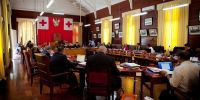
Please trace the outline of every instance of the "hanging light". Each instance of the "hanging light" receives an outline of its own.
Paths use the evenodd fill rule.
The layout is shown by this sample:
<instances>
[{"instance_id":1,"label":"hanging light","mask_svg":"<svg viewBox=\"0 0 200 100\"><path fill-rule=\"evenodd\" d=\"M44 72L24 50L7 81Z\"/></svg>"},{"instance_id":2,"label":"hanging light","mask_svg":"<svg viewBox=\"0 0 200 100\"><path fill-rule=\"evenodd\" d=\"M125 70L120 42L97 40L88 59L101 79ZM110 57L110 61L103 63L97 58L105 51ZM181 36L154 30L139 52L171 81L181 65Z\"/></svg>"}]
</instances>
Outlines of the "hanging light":
<instances>
[{"instance_id":1,"label":"hanging light","mask_svg":"<svg viewBox=\"0 0 200 100\"><path fill-rule=\"evenodd\" d=\"M60 13L54 12L52 14L60 15L64 15L64 13Z\"/></svg>"},{"instance_id":2,"label":"hanging light","mask_svg":"<svg viewBox=\"0 0 200 100\"><path fill-rule=\"evenodd\" d=\"M84 25L84 27L88 27L92 25L91 24L88 24Z\"/></svg>"},{"instance_id":3,"label":"hanging light","mask_svg":"<svg viewBox=\"0 0 200 100\"><path fill-rule=\"evenodd\" d=\"M54 2L54 0L50 0L46 7L47 8L49 8Z\"/></svg>"},{"instance_id":4,"label":"hanging light","mask_svg":"<svg viewBox=\"0 0 200 100\"><path fill-rule=\"evenodd\" d=\"M143 12L141 13L134 14L131 16L140 16L148 14L146 13L148 12Z\"/></svg>"},{"instance_id":5,"label":"hanging light","mask_svg":"<svg viewBox=\"0 0 200 100\"><path fill-rule=\"evenodd\" d=\"M41 17L44 13L44 12L43 10L40 14Z\"/></svg>"},{"instance_id":6,"label":"hanging light","mask_svg":"<svg viewBox=\"0 0 200 100\"><path fill-rule=\"evenodd\" d=\"M173 6L171 7L165 8L162 10L171 10L172 9L184 7L190 5L188 4L183 4L181 5Z\"/></svg>"},{"instance_id":7,"label":"hanging light","mask_svg":"<svg viewBox=\"0 0 200 100\"><path fill-rule=\"evenodd\" d=\"M120 20L120 17L115 18L109 20L112 21Z\"/></svg>"},{"instance_id":8,"label":"hanging light","mask_svg":"<svg viewBox=\"0 0 200 100\"><path fill-rule=\"evenodd\" d=\"M38 18L36 18L35 20L37 23L38 19Z\"/></svg>"}]
</instances>

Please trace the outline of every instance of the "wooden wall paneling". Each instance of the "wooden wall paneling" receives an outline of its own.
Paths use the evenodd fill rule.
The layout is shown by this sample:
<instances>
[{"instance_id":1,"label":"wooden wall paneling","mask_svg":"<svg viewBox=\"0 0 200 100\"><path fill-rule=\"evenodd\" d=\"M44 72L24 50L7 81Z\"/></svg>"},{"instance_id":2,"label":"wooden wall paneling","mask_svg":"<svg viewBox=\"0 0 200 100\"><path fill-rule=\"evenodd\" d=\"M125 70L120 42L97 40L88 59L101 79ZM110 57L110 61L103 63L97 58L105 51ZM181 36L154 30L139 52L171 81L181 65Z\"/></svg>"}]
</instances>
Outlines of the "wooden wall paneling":
<instances>
[{"instance_id":1,"label":"wooden wall paneling","mask_svg":"<svg viewBox=\"0 0 200 100\"><path fill-rule=\"evenodd\" d=\"M198 0L192 0L189 8L189 26L196 25L200 25L199 16L200 8L199 4L200 6L200 1ZM189 35L188 41L191 45L193 48L200 48L200 44L196 42L198 42L200 38L200 35Z\"/></svg>"},{"instance_id":2,"label":"wooden wall paneling","mask_svg":"<svg viewBox=\"0 0 200 100\"><path fill-rule=\"evenodd\" d=\"M132 10L130 8L129 1L127 0L124 1L119 3L111 6L112 15L115 19L117 17L121 17L121 18L119 21L116 21L112 23L113 27L113 29L111 30L115 31L114 26L114 24L119 22L120 23L120 27L119 32L123 30L122 29L122 13L125 12ZM144 29L157 28L157 11L155 10L156 11L151 11L146 15L141 17L141 29ZM198 20L198 16L200 9L200 1L198 0L192 0L189 10L189 25L196 25L200 24L200 23ZM160 0L133 0L133 9L141 9L141 8L153 5L155 5L165 2L173 1L171 0L164 0L166 1ZM86 22L88 22L91 24L91 28L90 26L92 32L96 30L96 27L93 22L95 18L93 13L86 15ZM106 17L109 15L108 10L109 9L105 8L98 11L97 12L97 18L101 18ZM192 46L196 47L200 47L199 45L193 44L194 43L199 39L199 36L190 36L189 34L189 44L190 42ZM149 26L144 26L144 19L150 17L154 18L153 19L153 25ZM148 43L143 41L146 41L153 39L154 43L151 44L154 44L158 41L154 41L156 40L155 38L157 37L149 37L150 39L145 38L143 37L141 37L141 43L144 44ZM112 39L113 44L114 43L118 43L121 44L121 39L117 37L116 37ZM143 38L144 38L144 40L142 39Z\"/></svg>"},{"instance_id":3,"label":"wooden wall paneling","mask_svg":"<svg viewBox=\"0 0 200 100\"><path fill-rule=\"evenodd\" d=\"M157 29L158 19L157 20L158 16L158 13L156 9L152 11L148 11L148 14L140 17L140 25L141 29L147 29L147 33L149 29ZM149 33L148 36L144 37L140 37L140 39L141 45L145 45L149 44L153 45L153 46L157 44L157 37L153 37L149 36ZM152 25L145 26L145 19L148 18L152 18Z\"/></svg>"}]
</instances>

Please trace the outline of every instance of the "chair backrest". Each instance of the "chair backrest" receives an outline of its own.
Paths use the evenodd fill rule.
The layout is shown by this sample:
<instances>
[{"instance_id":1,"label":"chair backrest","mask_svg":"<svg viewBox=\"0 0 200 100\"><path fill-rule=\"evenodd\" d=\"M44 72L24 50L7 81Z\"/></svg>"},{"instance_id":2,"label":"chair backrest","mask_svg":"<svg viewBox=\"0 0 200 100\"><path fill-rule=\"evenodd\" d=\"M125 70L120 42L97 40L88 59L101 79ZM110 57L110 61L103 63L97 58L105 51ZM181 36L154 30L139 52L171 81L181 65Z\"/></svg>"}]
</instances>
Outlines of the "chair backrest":
<instances>
[{"instance_id":1,"label":"chair backrest","mask_svg":"<svg viewBox=\"0 0 200 100\"><path fill-rule=\"evenodd\" d=\"M38 53L36 54L35 55L36 59L38 68L39 68L39 70L49 73L49 68L50 58L49 60L48 56L44 55L40 53L41 54Z\"/></svg>"},{"instance_id":2,"label":"chair backrest","mask_svg":"<svg viewBox=\"0 0 200 100\"><path fill-rule=\"evenodd\" d=\"M31 70L32 64L31 66L30 56L28 52L29 51L23 50L23 53L25 58L25 62L27 69L28 74L30 75L31 74Z\"/></svg>"},{"instance_id":3,"label":"chair backrest","mask_svg":"<svg viewBox=\"0 0 200 100\"><path fill-rule=\"evenodd\" d=\"M184 50L186 48L182 47L174 47L173 52L173 54L177 54Z\"/></svg>"},{"instance_id":4,"label":"chair backrest","mask_svg":"<svg viewBox=\"0 0 200 100\"><path fill-rule=\"evenodd\" d=\"M162 46L155 46L153 47L155 51L155 52L162 53L164 53L164 47Z\"/></svg>"},{"instance_id":5,"label":"chair backrest","mask_svg":"<svg viewBox=\"0 0 200 100\"><path fill-rule=\"evenodd\" d=\"M110 94L112 90L111 85L111 76L109 71L107 70L99 70L97 71L88 71L87 74L87 88L88 88L87 90L89 94L102 95L108 95Z\"/></svg>"}]
</instances>

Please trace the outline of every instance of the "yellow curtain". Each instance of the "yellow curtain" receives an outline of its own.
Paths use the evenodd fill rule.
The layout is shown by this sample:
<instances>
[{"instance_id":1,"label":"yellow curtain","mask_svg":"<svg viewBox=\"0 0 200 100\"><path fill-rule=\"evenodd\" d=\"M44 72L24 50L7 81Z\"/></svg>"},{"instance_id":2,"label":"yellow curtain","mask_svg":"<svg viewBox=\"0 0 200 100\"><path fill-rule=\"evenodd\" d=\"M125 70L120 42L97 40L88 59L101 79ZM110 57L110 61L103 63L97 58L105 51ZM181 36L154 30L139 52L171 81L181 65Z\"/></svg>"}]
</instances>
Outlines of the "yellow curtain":
<instances>
[{"instance_id":1,"label":"yellow curtain","mask_svg":"<svg viewBox=\"0 0 200 100\"><path fill-rule=\"evenodd\" d=\"M3 31L4 29L3 34L3 41L4 47L5 57L5 61L7 67L9 64L9 50L10 46L9 35L9 28L8 28L10 17L9 13L11 13L7 11L9 11L7 4L8 4L8 0L2 0L2 6L3 14L4 22L4 26L1 28L4 28Z\"/></svg>"},{"instance_id":2,"label":"yellow curtain","mask_svg":"<svg viewBox=\"0 0 200 100\"><path fill-rule=\"evenodd\" d=\"M30 40L34 43L36 44L36 25L34 19L17 18L18 26L18 42L24 44L24 45Z\"/></svg>"},{"instance_id":3,"label":"yellow curtain","mask_svg":"<svg viewBox=\"0 0 200 100\"><path fill-rule=\"evenodd\" d=\"M80 27L79 22L77 22L73 24L73 43L78 42L80 43L78 44L82 44L82 28Z\"/></svg>"},{"instance_id":4,"label":"yellow curtain","mask_svg":"<svg viewBox=\"0 0 200 100\"><path fill-rule=\"evenodd\" d=\"M122 44L135 45L140 41L139 28L140 30L140 16L132 16L133 14L140 13L140 10L138 9L133 11L123 13L122 15L123 17L123 31Z\"/></svg>"},{"instance_id":5,"label":"yellow curtain","mask_svg":"<svg viewBox=\"0 0 200 100\"><path fill-rule=\"evenodd\" d=\"M176 0L174 1L165 3L157 5L158 13L158 32L157 45L162 45L164 46L166 50L174 50L172 49L176 46L184 46L185 43L187 43L188 34L188 30L187 25L188 27L189 10L189 6L184 7L180 8L177 8L169 10L163 10L163 8L165 8L169 7L183 4L190 3L190 0Z\"/></svg>"},{"instance_id":6,"label":"yellow curtain","mask_svg":"<svg viewBox=\"0 0 200 100\"><path fill-rule=\"evenodd\" d=\"M112 21L109 20L113 17L107 17L102 19L100 20L102 20L101 29L101 43L109 44L107 43L110 42L111 44L112 38Z\"/></svg>"},{"instance_id":7,"label":"yellow curtain","mask_svg":"<svg viewBox=\"0 0 200 100\"><path fill-rule=\"evenodd\" d=\"M2 33L3 35L2 30L2 19L0 16L0 79L4 79L5 77L4 63L3 58L3 44L2 41L3 43L2 38L3 38Z\"/></svg>"}]
</instances>

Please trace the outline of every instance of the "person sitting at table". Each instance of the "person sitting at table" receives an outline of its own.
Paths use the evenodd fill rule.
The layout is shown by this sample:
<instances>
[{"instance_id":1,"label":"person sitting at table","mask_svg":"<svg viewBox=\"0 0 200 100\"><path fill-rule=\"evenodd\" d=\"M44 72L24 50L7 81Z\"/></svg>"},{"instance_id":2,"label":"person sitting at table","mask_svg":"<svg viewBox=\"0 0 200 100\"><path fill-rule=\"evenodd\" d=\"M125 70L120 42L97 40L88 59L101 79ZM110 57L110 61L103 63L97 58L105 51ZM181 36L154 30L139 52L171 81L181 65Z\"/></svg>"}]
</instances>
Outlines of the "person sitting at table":
<instances>
[{"instance_id":1,"label":"person sitting at table","mask_svg":"<svg viewBox=\"0 0 200 100\"><path fill-rule=\"evenodd\" d=\"M185 46L185 53L189 55L190 57L194 57L195 56L195 52L194 51L191 47L189 43L187 43L183 46Z\"/></svg>"},{"instance_id":2,"label":"person sitting at table","mask_svg":"<svg viewBox=\"0 0 200 100\"><path fill-rule=\"evenodd\" d=\"M108 42L108 45L107 43L106 48L112 48L112 46L110 42Z\"/></svg>"},{"instance_id":3,"label":"person sitting at table","mask_svg":"<svg viewBox=\"0 0 200 100\"><path fill-rule=\"evenodd\" d=\"M141 50L141 44L139 43L137 43L136 48L137 51Z\"/></svg>"},{"instance_id":4,"label":"person sitting at table","mask_svg":"<svg viewBox=\"0 0 200 100\"><path fill-rule=\"evenodd\" d=\"M149 48L151 52L149 53L155 53L155 51L151 45L151 44L146 45L148 46L148 50Z\"/></svg>"},{"instance_id":5,"label":"person sitting at table","mask_svg":"<svg viewBox=\"0 0 200 100\"><path fill-rule=\"evenodd\" d=\"M100 50L101 48L103 52L107 53L107 49L105 45L103 44L102 44L99 46Z\"/></svg>"},{"instance_id":6,"label":"person sitting at table","mask_svg":"<svg viewBox=\"0 0 200 100\"><path fill-rule=\"evenodd\" d=\"M172 76L168 74L167 75L167 71L161 71L161 74L167 76L168 80L169 78L169 82L173 87L177 88L191 97L196 98L200 95L198 94L200 90L199 89L199 75L200 67L196 64L191 62L189 59L190 58L189 55L184 52L182 52L178 55L179 57L179 61L180 65L176 66L174 69ZM195 98L194 100L196 100Z\"/></svg>"},{"instance_id":7,"label":"person sitting at table","mask_svg":"<svg viewBox=\"0 0 200 100\"><path fill-rule=\"evenodd\" d=\"M26 48L30 48L31 44L32 45L34 44L30 41L32 40L29 40L26 45Z\"/></svg>"},{"instance_id":8,"label":"person sitting at table","mask_svg":"<svg viewBox=\"0 0 200 100\"><path fill-rule=\"evenodd\" d=\"M121 88L121 78L119 76L119 71L117 67L116 66L114 59L112 57L108 56L105 54L107 51L108 50L102 47L104 46L100 47L99 46L98 52L97 54L90 56L87 58L86 69L86 70L88 73L91 69L94 70L108 69L111 74L111 78L112 76L111 80L112 88L113 90L117 90Z\"/></svg>"},{"instance_id":9,"label":"person sitting at table","mask_svg":"<svg viewBox=\"0 0 200 100\"><path fill-rule=\"evenodd\" d=\"M58 47L57 46L56 51L51 58L50 62L49 69L51 73L56 74L70 71L70 69L73 69L77 64L70 62L67 58L67 56L63 54L64 48L65 47ZM77 86L78 84L75 74L72 71L70 74L69 72L68 79L69 83L72 88ZM59 81L65 80L68 78L64 76L63 77L59 77L54 80Z\"/></svg>"},{"instance_id":10,"label":"person sitting at table","mask_svg":"<svg viewBox=\"0 0 200 100\"><path fill-rule=\"evenodd\" d=\"M123 48L124 51L129 50L129 48L127 44L125 44L124 43Z\"/></svg>"},{"instance_id":11,"label":"person sitting at table","mask_svg":"<svg viewBox=\"0 0 200 100\"><path fill-rule=\"evenodd\" d=\"M80 44L77 42L72 46L75 48L80 48Z\"/></svg>"}]
</instances>

